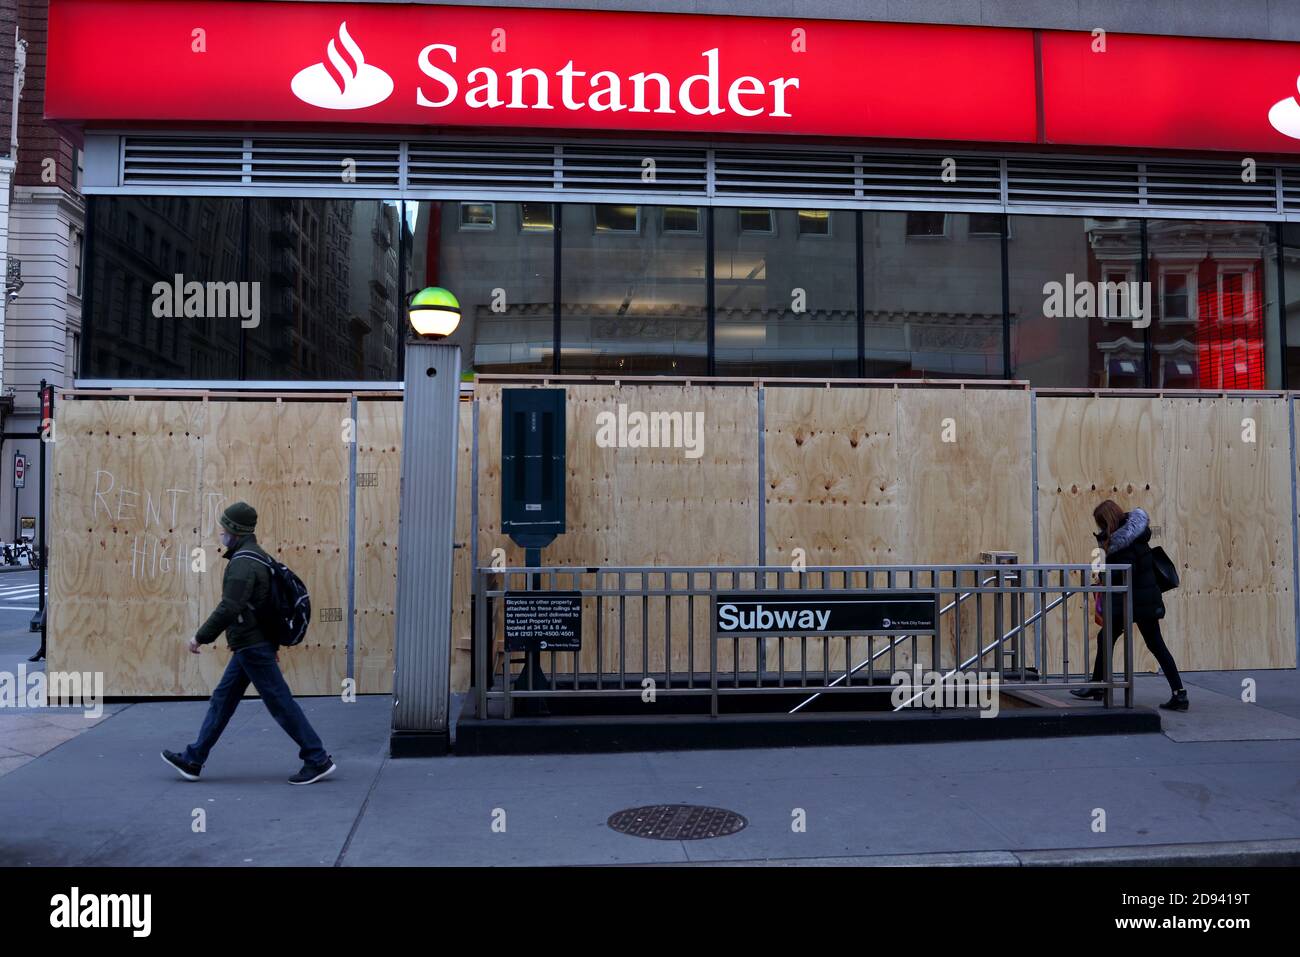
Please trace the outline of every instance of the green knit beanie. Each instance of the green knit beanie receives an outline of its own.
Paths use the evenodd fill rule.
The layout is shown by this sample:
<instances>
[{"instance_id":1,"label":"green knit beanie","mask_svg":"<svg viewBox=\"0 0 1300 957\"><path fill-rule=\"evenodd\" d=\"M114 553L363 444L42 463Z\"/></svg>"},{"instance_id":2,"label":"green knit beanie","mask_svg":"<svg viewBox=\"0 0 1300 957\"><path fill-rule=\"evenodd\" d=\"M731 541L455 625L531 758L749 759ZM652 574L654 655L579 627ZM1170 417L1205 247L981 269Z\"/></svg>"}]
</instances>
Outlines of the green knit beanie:
<instances>
[{"instance_id":1,"label":"green knit beanie","mask_svg":"<svg viewBox=\"0 0 1300 957\"><path fill-rule=\"evenodd\" d=\"M245 535L253 532L257 522L257 514L254 508L243 501L232 504L225 509L219 520L222 527L232 534L237 535Z\"/></svg>"}]
</instances>

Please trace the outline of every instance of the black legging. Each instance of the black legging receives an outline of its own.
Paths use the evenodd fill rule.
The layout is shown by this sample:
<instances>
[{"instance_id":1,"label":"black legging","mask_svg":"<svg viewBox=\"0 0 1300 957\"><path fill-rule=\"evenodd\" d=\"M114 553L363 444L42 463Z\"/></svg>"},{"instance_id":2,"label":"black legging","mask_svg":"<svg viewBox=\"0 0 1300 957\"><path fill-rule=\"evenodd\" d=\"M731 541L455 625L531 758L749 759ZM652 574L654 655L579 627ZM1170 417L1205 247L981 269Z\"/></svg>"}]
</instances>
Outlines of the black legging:
<instances>
[{"instance_id":1,"label":"black legging","mask_svg":"<svg viewBox=\"0 0 1300 957\"><path fill-rule=\"evenodd\" d=\"M1181 690L1183 686L1176 664L1162 637L1158 619L1142 619L1135 622L1148 649L1157 660L1173 692ZM1091 680L1095 682L1103 681L1104 661L1102 656L1105 645L1102 639L1103 631L1099 630L1097 634L1097 651L1096 660ZM1112 620L1112 632L1111 651L1123 633L1123 622Z\"/></svg>"}]
</instances>

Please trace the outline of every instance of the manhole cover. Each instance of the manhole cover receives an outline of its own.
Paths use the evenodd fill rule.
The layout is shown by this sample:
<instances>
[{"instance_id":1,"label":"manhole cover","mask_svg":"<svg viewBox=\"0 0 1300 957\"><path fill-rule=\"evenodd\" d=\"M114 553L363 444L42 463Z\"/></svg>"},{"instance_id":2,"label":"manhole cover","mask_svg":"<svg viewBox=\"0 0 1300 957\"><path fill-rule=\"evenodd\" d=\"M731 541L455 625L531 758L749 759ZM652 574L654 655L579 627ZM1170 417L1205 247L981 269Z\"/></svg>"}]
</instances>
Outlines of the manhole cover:
<instances>
[{"instance_id":1,"label":"manhole cover","mask_svg":"<svg viewBox=\"0 0 1300 957\"><path fill-rule=\"evenodd\" d=\"M726 809L691 805L658 805L627 809L617 812L608 819L608 824L613 830L633 836L661 840L697 840L727 836L738 832L747 826L747 821L740 815Z\"/></svg>"}]
</instances>

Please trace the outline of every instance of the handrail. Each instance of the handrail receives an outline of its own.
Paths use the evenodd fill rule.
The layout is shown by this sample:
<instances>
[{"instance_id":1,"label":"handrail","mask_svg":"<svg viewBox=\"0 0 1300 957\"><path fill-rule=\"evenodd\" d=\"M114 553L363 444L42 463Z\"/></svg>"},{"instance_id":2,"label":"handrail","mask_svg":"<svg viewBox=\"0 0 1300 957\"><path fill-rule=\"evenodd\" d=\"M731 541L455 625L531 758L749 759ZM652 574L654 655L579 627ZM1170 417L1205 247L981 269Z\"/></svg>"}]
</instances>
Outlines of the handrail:
<instances>
[{"instance_id":1,"label":"handrail","mask_svg":"<svg viewBox=\"0 0 1300 957\"><path fill-rule=\"evenodd\" d=\"M946 681L955 674L963 670L974 661L981 659L990 651L1003 644L1014 635L1058 605L1074 595L1087 593L1079 590L1071 590L1063 593L1040 611L1035 613L1026 621L1014 627L1000 638L995 639L987 646L963 662L941 678L937 686L940 690ZM895 707L895 711L902 709L923 695L926 691L922 691Z\"/></svg>"},{"instance_id":2,"label":"handrail","mask_svg":"<svg viewBox=\"0 0 1300 957\"><path fill-rule=\"evenodd\" d=\"M843 681L855 674L864 667L894 648L900 643L916 636L912 635L901 635L880 651L861 662L850 671L832 681L828 687L836 687ZM972 596L976 592L967 592L957 596L952 602L940 609L938 617L941 621L943 616L954 608L961 602ZM794 707L787 713L794 714L821 696L824 692L818 692ZM997 579L999 575L994 575L978 583L978 587L982 587Z\"/></svg>"}]
</instances>

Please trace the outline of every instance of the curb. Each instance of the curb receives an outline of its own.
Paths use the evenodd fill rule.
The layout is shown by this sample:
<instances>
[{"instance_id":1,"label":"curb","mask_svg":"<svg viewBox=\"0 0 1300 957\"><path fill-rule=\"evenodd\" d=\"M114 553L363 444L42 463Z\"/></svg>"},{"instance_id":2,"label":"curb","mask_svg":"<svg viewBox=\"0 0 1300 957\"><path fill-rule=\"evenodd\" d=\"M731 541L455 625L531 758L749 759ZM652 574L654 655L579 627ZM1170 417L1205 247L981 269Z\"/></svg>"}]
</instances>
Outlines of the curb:
<instances>
[{"instance_id":1,"label":"curb","mask_svg":"<svg viewBox=\"0 0 1300 957\"><path fill-rule=\"evenodd\" d=\"M744 867L1049 867L1072 866L1112 867L1263 867L1300 866L1300 839L1123 846L1072 849L975 851L845 857L701 861L642 866L691 867L700 866Z\"/></svg>"}]
</instances>

